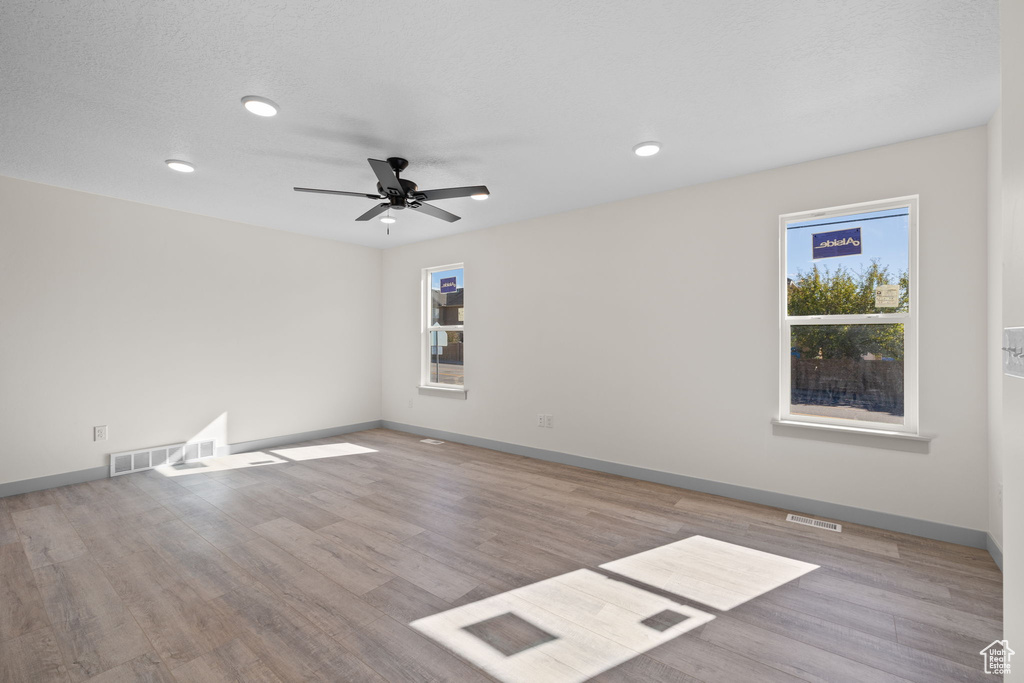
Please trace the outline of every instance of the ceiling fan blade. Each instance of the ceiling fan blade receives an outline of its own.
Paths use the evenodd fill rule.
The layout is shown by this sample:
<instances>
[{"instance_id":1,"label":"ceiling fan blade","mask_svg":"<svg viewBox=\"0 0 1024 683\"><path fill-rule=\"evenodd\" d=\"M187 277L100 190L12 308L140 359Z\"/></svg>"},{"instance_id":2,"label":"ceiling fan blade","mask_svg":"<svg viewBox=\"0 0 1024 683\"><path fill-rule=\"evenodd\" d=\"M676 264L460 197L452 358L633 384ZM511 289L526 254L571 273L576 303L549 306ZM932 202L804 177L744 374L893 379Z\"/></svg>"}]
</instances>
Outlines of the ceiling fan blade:
<instances>
[{"instance_id":1,"label":"ceiling fan blade","mask_svg":"<svg viewBox=\"0 0 1024 683\"><path fill-rule=\"evenodd\" d=\"M293 189L299 192L320 193L338 195L362 197L373 199L381 199L380 195L332 190L295 187Z\"/></svg>"},{"instance_id":2,"label":"ceiling fan blade","mask_svg":"<svg viewBox=\"0 0 1024 683\"><path fill-rule=\"evenodd\" d=\"M390 207L390 203L386 202L382 202L354 220L359 221L367 221L377 216L385 211Z\"/></svg>"},{"instance_id":3,"label":"ceiling fan blade","mask_svg":"<svg viewBox=\"0 0 1024 683\"><path fill-rule=\"evenodd\" d=\"M386 161L371 159L367 159L385 192L390 195L400 196L404 196L405 192L391 165Z\"/></svg>"},{"instance_id":4,"label":"ceiling fan blade","mask_svg":"<svg viewBox=\"0 0 1024 683\"><path fill-rule=\"evenodd\" d=\"M444 210L428 204L422 203L412 203L407 207L413 210L450 222L460 221L460 217Z\"/></svg>"},{"instance_id":5,"label":"ceiling fan blade","mask_svg":"<svg viewBox=\"0 0 1024 683\"><path fill-rule=\"evenodd\" d=\"M486 186L480 186L475 186L417 191L415 195L427 201L465 197L478 194L490 195L489 191Z\"/></svg>"}]
</instances>

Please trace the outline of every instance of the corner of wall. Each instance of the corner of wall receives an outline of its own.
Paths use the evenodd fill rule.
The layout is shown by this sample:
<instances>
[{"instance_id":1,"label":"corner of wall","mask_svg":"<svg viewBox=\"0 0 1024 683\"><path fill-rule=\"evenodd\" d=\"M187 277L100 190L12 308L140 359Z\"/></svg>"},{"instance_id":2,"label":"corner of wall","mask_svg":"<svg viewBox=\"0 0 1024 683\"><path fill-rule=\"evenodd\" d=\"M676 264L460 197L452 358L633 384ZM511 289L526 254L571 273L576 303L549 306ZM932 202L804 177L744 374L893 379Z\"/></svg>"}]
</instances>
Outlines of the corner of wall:
<instances>
[{"instance_id":1,"label":"corner of wall","mask_svg":"<svg viewBox=\"0 0 1024 683\"><path fill-rule=\"evenodd\" d=\"M988 530L993 543L1001 549L1003 532L1002 517L1003 460L1002 446L1002 404L1003 380L1001 364L1002 320L1003 299L1002 294L1003 231L1002 224L1002 156L1001 152L1002 136L1002 110L998 107L987 127L988 137L988 175L987 268L988 272L987 291L988 337L989 352L987 358L988 448Z\"/></svg>"}]
</instances>

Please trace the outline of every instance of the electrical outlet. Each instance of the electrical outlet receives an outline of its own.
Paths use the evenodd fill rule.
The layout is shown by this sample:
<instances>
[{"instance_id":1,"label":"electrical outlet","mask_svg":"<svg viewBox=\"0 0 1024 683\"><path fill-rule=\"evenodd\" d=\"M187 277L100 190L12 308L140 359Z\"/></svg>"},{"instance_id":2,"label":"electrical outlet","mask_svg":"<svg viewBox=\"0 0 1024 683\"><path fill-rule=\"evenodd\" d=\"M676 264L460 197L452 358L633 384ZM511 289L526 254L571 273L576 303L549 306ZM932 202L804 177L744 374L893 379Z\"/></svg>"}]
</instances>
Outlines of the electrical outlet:
<instances>
[{"instance_id":1,"label":"electrical outlet","mask_svg":"<svg viewBox=\"0 0 1024 683\"><path fill-rule=\"evenodd\" d=\"M94 426L94 441L104 441L108 439L108 429L106 425L101 426Z\"/></svg>"},{"instance_id":2,"label":"electrical outlet","mask_svg":"<svg viewBox=\"0 0 1024 683\"><path fill-rule=\"evenodd\" d=\"M411 398L409 398L408 401L408 408L413 408L414 402L415 401Z\"/></svg>"},{"instance_id":3,"label":"electrical outlet","mask_svg":"<svg viewBox=\"0 0 1024 683\"><path fill-rule=\"evenodd\" d=\"M553 415L549 414L544 415L544 427L549 428L553 428Z\"/></svg>"},{"instance_id":4,"label":"electrical outlet","mask_svg":"<svg viewBox=\"0 0 1024 683\"><path fill-rule=\"evenodd\" d=\"M543 414L538 414L537 417L537 426L542 428L545 427L545 415Z\"/></svg>"}]
</instances>

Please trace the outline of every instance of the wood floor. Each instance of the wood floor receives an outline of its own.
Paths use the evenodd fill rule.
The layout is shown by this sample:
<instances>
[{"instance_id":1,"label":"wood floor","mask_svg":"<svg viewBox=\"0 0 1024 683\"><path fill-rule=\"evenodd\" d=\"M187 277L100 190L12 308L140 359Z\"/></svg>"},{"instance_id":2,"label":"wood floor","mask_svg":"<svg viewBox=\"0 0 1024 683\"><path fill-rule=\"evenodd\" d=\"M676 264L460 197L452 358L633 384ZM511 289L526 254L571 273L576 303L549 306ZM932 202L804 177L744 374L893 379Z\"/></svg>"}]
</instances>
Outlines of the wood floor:
<instances>
[{"instance_id":1,"label":"wood floor","mask_svg":"<svg viewBox=\"0 0 1024 683\"><path fill-rule=\"evenodd\" d=\"M166 474L152 471L0 499L0 681L490 681L490 676L409 625L414 621L580 569L606 574L599 566L696 535L817 565L815 570L725 611L690 602L715 618L596 676L595 681L771 682L776 681L987 681L979 650L1002 635L1001 574L985 551L847 524L838 533L793 525L776 509L457 444L429 445L410 434L374 430L244 456Z\"/></svg>"}]
</instances>

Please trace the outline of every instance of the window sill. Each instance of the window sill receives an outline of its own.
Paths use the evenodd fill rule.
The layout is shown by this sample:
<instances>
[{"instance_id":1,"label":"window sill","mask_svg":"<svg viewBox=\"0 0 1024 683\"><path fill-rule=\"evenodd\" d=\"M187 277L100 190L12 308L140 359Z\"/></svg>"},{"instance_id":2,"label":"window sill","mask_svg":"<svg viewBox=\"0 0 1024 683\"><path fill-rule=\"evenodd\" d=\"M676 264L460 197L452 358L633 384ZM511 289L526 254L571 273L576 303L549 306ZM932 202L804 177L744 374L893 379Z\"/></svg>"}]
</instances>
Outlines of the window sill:
<instances>
[{"instance_id":1,"label":"window sill","mask_svg":"<svg viewBox=\"0 0 1024 683\"><path fill-rule=\"evenodd\" d=\"M467 391L463 388L430 386L420 385L418 388L418 394L426 396L432 396L465 400L467 397Z\"/></svg>"},{"instance_id":2,"label":"window sill","mask_svg":"<svg viewBox=\"0 0 1024 683\"><path fill-rule=\"evenodd\" d=\"M935 436L871 429L784 420L772 419L773 435L852 445L927 454L932 440Z\"/></svg>"}]
</instances>

